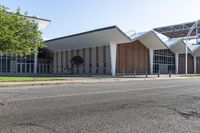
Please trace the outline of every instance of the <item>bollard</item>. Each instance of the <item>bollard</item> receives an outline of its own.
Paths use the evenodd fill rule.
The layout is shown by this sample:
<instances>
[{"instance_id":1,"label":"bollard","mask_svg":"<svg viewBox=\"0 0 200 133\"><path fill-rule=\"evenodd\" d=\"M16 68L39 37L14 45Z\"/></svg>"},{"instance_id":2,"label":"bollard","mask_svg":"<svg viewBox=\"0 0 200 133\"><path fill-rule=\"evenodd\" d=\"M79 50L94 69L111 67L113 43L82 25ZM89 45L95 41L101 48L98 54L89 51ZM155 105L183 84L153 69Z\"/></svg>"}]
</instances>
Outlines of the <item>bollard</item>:
<instances>
[{"instance_id":1,"label":"bollard","mask_svg":"<svg viewBox=\"0 0 200 133\"><path fill-rule=\"evenodd\" d=\"M136 72L135 70L133 74L134 78L136 77Z\"/></svg>"},{"instance_id":2,"label":"bollard","mask_svg":"<svg viewBox=\"0 0 200 133\"><path fill-rule=\"evenodd\" d=\"M171 78L171 71L169 71L169 78Z\"/></svg>"},{"instance_id":3,"label":"bollard","mask_svg":"<svg viewBox=\"0 0 200 133\"><path fill-rule=\"evenodd\" d=\"M160 77L160 71L158 71L158 77Z\"/></svg>"},{"instance_id":4,"label":"bollard","mask_svg":"<svg viewBox=\"0 0 200 133\"><path fill-rule=\"evenodd\" d=\"M148 71L146 71L146 79L148 76Z\"/></svg>"}]
</instances>

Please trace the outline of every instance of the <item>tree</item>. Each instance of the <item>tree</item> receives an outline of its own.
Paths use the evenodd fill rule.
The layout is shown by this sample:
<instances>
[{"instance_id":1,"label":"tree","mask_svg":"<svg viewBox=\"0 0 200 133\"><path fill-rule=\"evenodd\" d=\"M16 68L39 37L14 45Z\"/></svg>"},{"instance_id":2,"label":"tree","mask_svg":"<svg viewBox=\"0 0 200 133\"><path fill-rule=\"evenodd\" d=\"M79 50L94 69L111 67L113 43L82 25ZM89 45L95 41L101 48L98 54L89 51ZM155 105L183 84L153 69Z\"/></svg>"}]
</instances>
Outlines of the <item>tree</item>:
<instances>
[{"instance_id":1,"label":"tree","mask_svg":"<svg viewBox=\"0 0 200 133\"><path fill-rule=\"evenodd\" d=\"M81 56L75 56L71 58L70 63L75 65L79 65L83 63L84 63L84 62Z\"/></svg>"},{"instance_id":2,"label":"tree","mask_svg":"<svg viewBox=\"0 0 200 133\"><path fill-rule=\"evenodd\" d=\"M5 54L5 53L9 55L24 56L31 55L35 53L39 48L44 48L45 46L43 42L42 35L42 34L38 29L38 27L34 21L26 18L27 13L24 13L24 15L21 15L19 7L15 13L10 13L6 10L9 10L3 6L0 5L0 51Z\"/></svg>"}]
</instances>

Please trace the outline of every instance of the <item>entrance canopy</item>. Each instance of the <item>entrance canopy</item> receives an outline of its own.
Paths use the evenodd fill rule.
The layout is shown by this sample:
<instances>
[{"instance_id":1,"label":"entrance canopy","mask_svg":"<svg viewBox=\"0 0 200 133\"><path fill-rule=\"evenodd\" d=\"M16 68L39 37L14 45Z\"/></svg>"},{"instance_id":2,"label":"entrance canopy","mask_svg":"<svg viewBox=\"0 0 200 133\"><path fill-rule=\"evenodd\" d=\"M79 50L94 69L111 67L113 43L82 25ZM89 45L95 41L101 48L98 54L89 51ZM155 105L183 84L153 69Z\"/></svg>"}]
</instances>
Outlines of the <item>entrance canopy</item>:
<instances>
[{"instance_id":1,"label":"entrance canopy","mask_svg":"<svg viewBox=\"0 0 200 133\"><path fill-rule=\"evenodd\" d=\"M167 26L162 27L154 28L155 31L164 35L170 38L175 38L186 37L188 32L189 32L190 28L196 23L194 22L190 22L186 23L178 24ZM195 36L196 34L196 29L198 29L198 35L200 32L200 24L198 24L198 25L193 31L191 35L191 36Z\"/></svg>"},{"instance_id":2,"label":"entrance canopy","mask_svg":"<svg viewBox=\"0 0 200 133\"><path fill-rule=\"evenodd\" d=\"M76 49L93 47L98 46L109 45L110 43L110 42L118 44L118 43L122 43L131 42L131 39L123 32L116 26L110 26L112 27L101 28L103 29L98 29L90 31L72 35L54 39L45 41L46 46L47 44L47 49L49 49L51 51L57 51L67 49Z\"/></svg>"},{"instance_id":3,"label":"entrance canopy","mask_svg":"<svg viewBox=\"0 0 200 133\"><path fill-rule=\"evenodd\" d=\"M165 43L171 51L175 53L184 54L185 52L186 46L185 42L181 39L170 39L172 40L167 40ZM188 47L188 52L191 53L191 51Z\"/></svg>"},{"instance_id":4,"label":"entrance canopy","mask_svg":"<svg viewBox=\"0 0 200 133\"><path fill-rule=\"evenodd\" d=\"M139 40L140 41L149 49L157 50L162 49L167 49L167 47L163 41L153 32L155 31L147 31L149 32L139 33L135 34L130 37L132 40L133 41Z\"/></svg>"}]
</instances>

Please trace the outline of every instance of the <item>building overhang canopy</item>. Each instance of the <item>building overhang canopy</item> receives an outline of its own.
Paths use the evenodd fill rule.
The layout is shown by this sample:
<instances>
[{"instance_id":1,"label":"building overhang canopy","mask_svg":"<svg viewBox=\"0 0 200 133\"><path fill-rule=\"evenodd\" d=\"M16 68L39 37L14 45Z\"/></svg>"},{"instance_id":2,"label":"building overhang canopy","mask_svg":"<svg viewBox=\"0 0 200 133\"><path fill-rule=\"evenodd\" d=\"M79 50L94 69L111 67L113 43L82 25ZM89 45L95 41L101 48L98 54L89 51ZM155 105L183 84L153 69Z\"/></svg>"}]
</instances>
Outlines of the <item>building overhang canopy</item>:
<instances>
[{"instance_id":1,"label":"building overhang canopy","mask_svg":"<svg viewBox=\"0 0 200 133\"><path fill-rule=\"evenodd\" d=\"M163 41L158 37L154 31L147 31L149 32L140 33L133 35L130 37L132 40L133 41L139 40L141 42L149 49L157 50L162 49L167 49L167 47Z\"/></svg>"},{"instance_id":2,"label":"building overhang canopy","mask_svg":"<svg viewBox=\"0 0 200 133\"><path fill-rule=\"evenodd\" d=\"M122 43L131 42L131 39L123 32L116 26L110 26L112 27L101 28L103 29L98 29L86 32L68 36L63 37L45 41L46 46L47 44L47 49L51 50L52 51L59 51L65 49L76 49L94 47L98 46L109 45L111 41L112 42L117 43L115 44Z\"/></svg>"},{"instance_id":3,"label":"building overhang canopy","mask_svg":"<svg viewBox=\"0 0 200 133\"><path fill-rule=\"evenodd\" d=\"M196 22L190 22L186 23L178 24L167 26L162 27L154 28L154 32L155 31L164 35L170 38L175 38L186 37L190 29ZM195 36L196 34L196 29L198 29L198 35L200 32L200 24L198 24L196 28L195 27L191 35L191 36Z\"/></svg>"},{"instance_id":4,"label":"building overhang canopy","mask_svg":"<svg viewBox=\"0 0 200 133\"><path fill-rule=\"evenodd\" d=\"M200 55L200 45L194 45L190 44L189 47L191 49L193 57L194 56L195 56L199 57Z\"/></svg>"},{"instance_id":5,"label":"building overhang canopy","mask_svg":"<svg viewBox=\"0 0 200 133\"><path fill-rule=\"evenodd\" d=\"M180 54L184 54L186 50L186 46L185 42L181 39L173 39L165 41L165 43L172 52ZM188 47L188 52L191 53L191 51Z\"/></svg>"},{"instance_id":6,"label":"building overhang canopy","mask_svg":"<svg viewBox=\"0 0 200 133\"><path fill-rule=\"evenodd\" d=\"M33 20L37 25L38 23L38 27L41 29L43 29L47 28L51 21L46 19L38 18L36 17L26 16L27 18L27 20L31 20L32 21Z\"/></svg>"}]
</instances>

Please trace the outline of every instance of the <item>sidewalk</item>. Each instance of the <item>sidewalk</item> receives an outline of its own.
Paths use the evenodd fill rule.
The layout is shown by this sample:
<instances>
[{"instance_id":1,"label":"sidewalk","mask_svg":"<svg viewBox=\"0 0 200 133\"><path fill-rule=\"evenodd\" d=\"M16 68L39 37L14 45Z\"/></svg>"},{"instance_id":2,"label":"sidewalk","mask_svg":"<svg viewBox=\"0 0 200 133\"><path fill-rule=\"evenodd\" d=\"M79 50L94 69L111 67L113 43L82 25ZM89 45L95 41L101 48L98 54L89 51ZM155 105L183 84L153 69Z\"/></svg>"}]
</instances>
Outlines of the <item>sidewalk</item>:
<instances>
[{"instance_id":1,"label":"sidewalk","mask_svg":"<svg viewBox=\"0 0 200 133\"><path fill-rule=\"evenodd\" d=\"M61 77L60 76L61 80L49 81L43 81L25 82L0 82L0 88L3 87L12 87L29 86L47 85L53 85L60 84L58 85L67 84L82 84L97 83L101 83L118 82L136 81L151 80L155 80L178 79L185 79L189 77L181 77L176 75L172 75L171 79L170 77L169 79L169 75L160 75L159 79L157 75L148 75L147 79L145 75L137 75L137 77L135 78L132 76L126 76L113 78L109 76L104 76L86 77Z\"/></svg>"}]
</instances>

